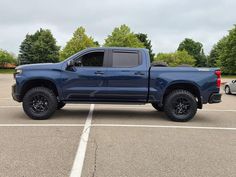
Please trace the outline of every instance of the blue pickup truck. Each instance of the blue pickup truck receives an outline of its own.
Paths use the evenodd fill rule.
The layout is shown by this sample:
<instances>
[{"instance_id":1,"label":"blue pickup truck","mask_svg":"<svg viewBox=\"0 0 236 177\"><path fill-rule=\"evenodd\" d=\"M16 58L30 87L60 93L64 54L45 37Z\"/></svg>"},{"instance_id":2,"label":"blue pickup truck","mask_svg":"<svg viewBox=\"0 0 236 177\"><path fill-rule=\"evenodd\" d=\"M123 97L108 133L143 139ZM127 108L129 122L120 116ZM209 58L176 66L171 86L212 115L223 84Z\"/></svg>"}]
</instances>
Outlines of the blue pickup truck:
<instances>
[{"instance_id":1,"label":"blue pickup truck","mask_svg":"<svg viewBox=\"0 0 236 177\"><path fill-rule=\"evenodd\" d=\"M41 120L49 118L57 109L61 109L67 103L100 103L123 104L144 104L151 103L154 108L159 111L164 111L171 120L176 121L187 121L193 118L198 108L201 109L204 103L217 103L221 102L220 86L221 78L221 73L219 69L215 68L172 67L165 67L162 65L155 65L151 64L148 50L144 49L130 48L121 48L115 47L113 48L89 48L79 52L65 60L59 63L35 64L18 66L14 75L16 82L12 87L12 93L13 99L19 102L23 102L23 108L26 114L33 119Z\"/></svg>"}]
</instances>

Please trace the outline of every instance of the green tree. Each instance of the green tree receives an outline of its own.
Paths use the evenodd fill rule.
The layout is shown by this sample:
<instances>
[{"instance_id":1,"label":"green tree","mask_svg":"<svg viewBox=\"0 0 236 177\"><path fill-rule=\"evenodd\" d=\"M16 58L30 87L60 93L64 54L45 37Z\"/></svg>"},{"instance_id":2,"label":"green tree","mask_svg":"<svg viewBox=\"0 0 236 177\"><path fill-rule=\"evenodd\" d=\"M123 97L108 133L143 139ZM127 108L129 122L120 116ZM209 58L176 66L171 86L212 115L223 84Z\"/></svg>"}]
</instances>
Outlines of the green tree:
<instances>
[{"instance_id":1,"label":"green tree","mask_svg":"<svg viewBox=\"0 0 236 177\"><path fill-rule=\"evenodd\" d=\"M0 67L4 67L2 68L6 67L7 64L16 64L17 62L13 54L10 53L4 50L0 49Z\"/></svg>"},{"instance_id":2,"label":"green tree","mask_svg":"<svg viewBox=\"0 0 236 177\"><path fill-rule=\"evenodd\" d=\"M218 66L220 67L222 65L220 60L220 56L223 52L225 47L226 47L226 43L228 39L228 37L226 36L224 37L217 42L217 44L215 44L210 52L210 55L208 57L208 63L210 67L214 67Z\"/></svg>"},{"instance_id":3,"label":"green tree","mask_svg":"<svg viewBox=\"0 0 236 177\"><path fill-rule=\"evenodd\" d=\"M187 51L183 50L184 51L177 51L173 53L160 53L155 56L154 61L167 63L170 66L177 66L184 65L186 65L184 64L193 66L194 65L196 61L193 57L194 56L189 55Z\"/></svg>"},{"instance_id":4,"label":"green tree","mask_svg":"<svg viewBox=\"0 0 236 177\"><path fill-rule=\"evenodd\" d=\"M216 62L218 66L220 66L223 72L223 73L230 74L236 74L236 25L234 25L234 28L230 30L228 36L225 37L220 40L217 45L218 49L219 50L217 50L219 54L218 58Z\"/></svg>"},{"instance_id":5,"label":"green tree","mask_svg":"<svg viewBox=\"0 0 236 177\"><path fill-rule=\"evenodd\" d=\"M215 66L220 67L223 73L226 74L236 74L236 24L233 29L229 30L229 32L227 36L225 36L217 42L218 43L214 45L211 51L208 59L211 66Z\"/></svg>"},{"instance_id":6,"label":"green tree","mask_svg":"<svg viewBox=\"0 0 236 177\"><path fill-rule=\"evenodd\" d=\"M199 42L195 42L194 40L187 38L185 38L184 41L182 41L179 45L178 49L176 50L180 51L184 51L183 50L187 51L189 55L193 56L196 61L195 65L198 67L202 67L207 65L206 58L206 57L203 50L203 45Z\"/></svg>"},{"instance_id":7,"label":"green tree","mask_svg":"<svg viewBox=\"0 0 236 177\"><path fill-rule=\"evenodd\" d=\"M149 40L147 34L139 33L135 35L137 36L136 37L142 42L145 47L145 48L149 50L149 53L151 61L155 60L154 59L155 54L154 54L152 49L151 40Z\"/></svg>"},{"instance_id":8,"label":"green tree","mask_svg":"<svg viewBox=\"0 0 236 177\"><path fill-rule=\"evenodd\" d=\"M111 47L128 47L139 48L143 48L144 46L144 45L130 29L127 25L124 24L119 27L116 27L113 31L111 35L107 35L109 36L105 39L105 43L104 46Z\"/></svg>"},{"instance_id":9,"label":"green tree","mask_svg":"<svg viewBox=\"0 0 236 177\"><path fill-rule=\"evenodd\" d=\"M45 63L58 62L59 60L59 51L60 47L56 45L56 41L52 34L50 30L46 29L41 29L40 27L40 30L36 31L33 35L27 34L26 37L20 46L20 50L18 58L19 58L20 64L35 63Z\"/></svg>"},{"instance_id":10,"label":"green tree","mask_svg":"<svg viewBox=\"0 0 236 177\"><path fill-rule=\"evenodd\" d=\"M85 28L81 27L80 27L73 33L73 37L68 41L66 45L60 53L60 59L63 60L80 51L86 48L90 47L94 47L99 46L99 44L98 42L93 40L93 38L88 36L85 32Z\"/></svg>"},{"instance_id":11,"label":"green tree","mask_svg":"<svg viewBox=\"0 0 236 177\"><path fill-rule=\"evenodd\" d=\"M94 45L98 47L100 46L99 42L98 41L94 41Z\"/></svg>"}]
</instances>

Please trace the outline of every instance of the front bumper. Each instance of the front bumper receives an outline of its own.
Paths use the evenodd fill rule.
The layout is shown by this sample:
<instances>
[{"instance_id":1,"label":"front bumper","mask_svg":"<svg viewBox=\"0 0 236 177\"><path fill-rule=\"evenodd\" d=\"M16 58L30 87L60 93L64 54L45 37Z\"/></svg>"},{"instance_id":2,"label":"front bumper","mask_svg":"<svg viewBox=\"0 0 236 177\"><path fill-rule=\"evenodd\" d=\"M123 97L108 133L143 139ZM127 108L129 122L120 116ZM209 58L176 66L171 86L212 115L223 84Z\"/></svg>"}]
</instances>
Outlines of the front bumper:
<instances>
[{"instance_id":1,"label":"front bumper","mask_svg":"<svg viewBox=\"0 0 236 177\"><path fill-rule=\"evenodd\" d=\"M210 97L208 102L211 104L216 103L220 103L221 101L221 94L219 93L213 93Z\"/></svg>"},{"instance_id":2,"label":"front bumper","mask_svg":"<svg viewBox=\"0 0 236 177\"><path fill-rule=\"evenodd\" d=\"M16 88L16 84L15 84L13 85L12 86L12 97L15 101L20 102L21 102L20 96L21 95L17 94Z\"/></svg>"}]
</instances>

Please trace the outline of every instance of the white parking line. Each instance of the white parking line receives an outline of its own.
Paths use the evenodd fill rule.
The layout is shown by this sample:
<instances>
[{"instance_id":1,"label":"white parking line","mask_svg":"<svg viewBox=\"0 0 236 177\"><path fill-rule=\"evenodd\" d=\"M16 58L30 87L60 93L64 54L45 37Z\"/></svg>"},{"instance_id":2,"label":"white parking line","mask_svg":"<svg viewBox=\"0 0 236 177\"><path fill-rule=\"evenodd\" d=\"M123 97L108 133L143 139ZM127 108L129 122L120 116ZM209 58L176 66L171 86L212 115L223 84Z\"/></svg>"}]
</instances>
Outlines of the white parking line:
<instances>
[{"instance_id":1,"label":"white parking line","mask_svg":"<svg viewBox=\"0 0 236 177\"><path fill-rule=\"evenodd\" d=\"M232 127L208 127L190 126L181 126L163 125L137 125L127 124L91 124L90 122L90 125L88 124L90 120L86 119L89 121L86 121L87 125L86 124L0 124L0 127L84 127L85 125L88 127L86 128L85 127L83 132L89 133L88 132L88 128L89 130L91 126L92 127L125 127L144 128L165 128L182 129L197 129L216 130L236 130L236 128ZM83 138L84 140L84 137Z\"/></svg>"},{"instance_id":2,"label":"white parking line","mask_svg":"<svg viewBox=\"0 0 236 177\"><path fill-rule=\"evenodd\" d=\"M0 109L9 108L22 108L22 105L5 105L7 106L3 105L5 106L0 106ZM68 108L81 107L81 105L77 104L69 104L65 106Z\"/></svg>"},{"instance_id":3,"label":"white parking line","mask_svg":"<svg viewBox=\"0 0 236 177\"><path fill-rule=\"evenodd\" d=\"M0 106L0 109L9 108L19 108L23 106L18 105L20 106L13 105L9 105L7 106Z\"/></svg>"},{"instance_id":4,"label":"white parking line","mask_svg":"<svg viewBox=\"0 0 236 177\"><path fill-rule=\"evenodd\" d=\"M236 112L236 109L198 109L198 111L207 112ZM22 106L20 105L5 105L7 106L3 105L5 106L0 106L0 109L9 108L22 108ZM68 108L73 107L80 107L80 104L68 104L66 107ZM121 109L126 108L128 109L129 107L120 106ZM114 108L116 108L115 106Z\"/></svg>"},{"instance_id":5,"label":"white parking line","mask_svg":"<svg viewBox=\"0 0 236 177\"><path fill-rule=\"evenodd\" d=\"M206 127L190 126L179 126L163 125L137 125L121 124L93 124L92 127L127 127L144 128L165 128L182 129L198 129L215 130L236 130L236 128L232 127Z\"/></svg>"},{"instance_id":6,"label":"white parking line","mask_svg":"<svg viewBox=\"0 0 236 177\"><path fill-rule=\"evenodd\" d=\"M94 108L94 104L91 104L89 113L86 120L82 135L81 136L79 145L77 151L74 161L70 176L71 177L81 177L82 173L83 165L86 151L88 139L89 139L90 127L91 129L92 116Z\"/></svg>"},{"instance_id":7,"label":"white parking line","mask_svg":"<svg viewBox=\"0 0 236 177\"><path fill-rule=\"evenodd\" d=\"M201 111L205 112L203 111L208 112L236 112L236 110L228 109L226 110L222 109L224 110L216 109L200 109L197 111Z\"/></svg>"},{"instance_id":8,"label":"white parking line","mask_svg":"<svg viewBox=\"0 0 236 177\"><path fill-rule=\"evenodd\" d=\"M0 124L0 127L82 127L86 124L16 124L12 123L14 124Z\"/></svg>"}]
</instances>

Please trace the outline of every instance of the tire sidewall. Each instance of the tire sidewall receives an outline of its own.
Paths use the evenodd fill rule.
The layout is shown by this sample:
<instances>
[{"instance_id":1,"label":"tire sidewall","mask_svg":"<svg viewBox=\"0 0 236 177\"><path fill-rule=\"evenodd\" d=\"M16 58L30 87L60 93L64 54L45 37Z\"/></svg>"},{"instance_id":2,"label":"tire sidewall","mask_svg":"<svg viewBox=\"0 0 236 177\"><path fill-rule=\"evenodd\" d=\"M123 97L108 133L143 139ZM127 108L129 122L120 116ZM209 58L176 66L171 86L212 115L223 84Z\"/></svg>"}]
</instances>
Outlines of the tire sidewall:
<instances>
[{"instance_id":1,"label":"tire sidewall","mask_svg":"<svg viewBox=\"0 0 236 177\"><path fill-rule=\"evenodd\" d=\"M33 88L26 93L23 99L23 108L25 112L29 117L33 119L40 120L48 119L55 111L57 107L57 100L55 94L49 89L42 87L35 87L37 88ZM43 96L47 99L48 103L48 109L45 111L40 113L36 113L32 108L30 103L33 97L39 94Z\"/></svg>"},{"instance_id":2,"label":"tire sidewall","mask_svg":"<svg viewBox=\"0 0 236 177\"><path fill-rule=\"evenodd\" d=\"M225 92L226 94L230 94L231 92L230 91L230 87L228 86L225 87Z\"/></svg>"},{"instance_id":3,"label":"tire sidewall","mask_svg":"<svg viewBox=\"0 0 236 177\"><path fill-rule=\"evenodd\" d=\"M165 106L164 108L167 115L170 119L175 121L184 122L189 120L193 118L196 113L197 109L197 102L195 98L190 92L183 90L178 90L171 93L170 94L167 98L166 101ZM187 99L190 103L190 109L187 114L182 115L178 115L175 113L175 109L173 107L173 101L174 101L179 98L183 98Z\"/></svg>"}]
</instances>

